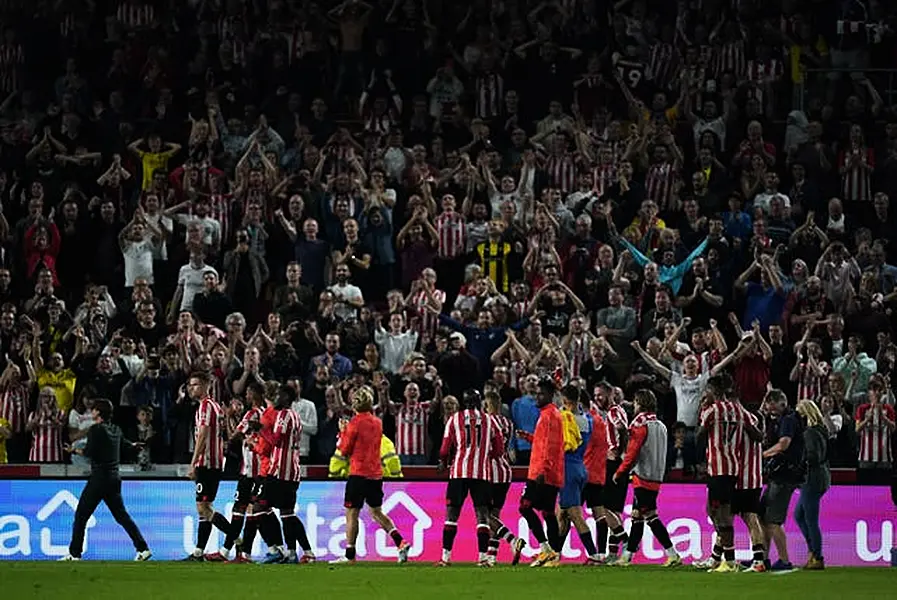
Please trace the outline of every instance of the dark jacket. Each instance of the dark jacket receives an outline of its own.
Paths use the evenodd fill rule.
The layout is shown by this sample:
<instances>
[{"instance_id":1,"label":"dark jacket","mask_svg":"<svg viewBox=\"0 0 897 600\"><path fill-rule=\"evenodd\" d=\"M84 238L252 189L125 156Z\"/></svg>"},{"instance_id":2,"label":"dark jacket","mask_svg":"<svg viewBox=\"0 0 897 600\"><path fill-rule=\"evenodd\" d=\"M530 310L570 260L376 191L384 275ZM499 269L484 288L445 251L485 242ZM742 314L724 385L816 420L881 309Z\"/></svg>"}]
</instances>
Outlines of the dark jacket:
<instances>
[{"instance_id":1,"label":"dark jacket","mask_svg":"<svg viewBox=\"0 0 897 600\"><path fill-rule=\"evenodd\" d=\"M831 477L827 453L827 431L823 425L816 425L805 429L803 433L805 459L807 463L807 479L801 488L820 494L825 493L831 485Z\"/></svg>"}]
</instances>

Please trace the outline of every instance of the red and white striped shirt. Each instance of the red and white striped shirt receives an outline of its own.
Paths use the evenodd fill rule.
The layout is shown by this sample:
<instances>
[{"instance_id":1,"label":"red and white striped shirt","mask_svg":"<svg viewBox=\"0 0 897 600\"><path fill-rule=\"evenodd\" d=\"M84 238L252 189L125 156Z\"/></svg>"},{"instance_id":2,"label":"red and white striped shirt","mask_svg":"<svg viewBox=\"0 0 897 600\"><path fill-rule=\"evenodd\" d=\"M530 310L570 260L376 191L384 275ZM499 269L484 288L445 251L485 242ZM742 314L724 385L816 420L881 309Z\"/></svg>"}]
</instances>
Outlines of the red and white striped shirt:
<instances>
[{"instance_id":1,"label":"red and white striped shirt","mask_svg":"<svg viewBox=\"0 0 897 600\"><path fill-rule=\"evenodd\" d=\"M780 80L784 75L784 66L782 62L776 59L771 59L764 61L750 60L747 64L747 80L756 83L763 83L767 78L774 82Z\"/></svg>"},{"instance_id":2,"label":"red and white striped shirt","mask_svg":"<svg viewBox=\"0 0 897 600\"><path fill-rule=\"evenodd\" d=\"M626 432L629 428L628 418L624 408L618 405L613 405L606 411L597 410L603 417L608 426L606 429L607 433L608 453L609 459L618 458L621 450L626 450L622 447L622 437L621 432ZM596 410L597 406L593 405L592 409Z\"/></svg>"},{"instance_id":3,"label":"red and white striped shirt","mask_svg":"<svg viewBox=\"0 0 897 600\"><path fill-rule=\"evenodd\" d=\"M422 455L426 453L426 440L427 426L430 413L431 401L423 402L399 404L395 407L396 429L396 438L395 442L396 452L400 455Z\"/></svg>"},{"instance_id":4,"label":"red and white striped shirt","mask_svg":"<svg viewBox=\"0 0 897 600\"><path fill-rule=\"evenodd\" d=\"M859 424L871 413L871 422L860 432L859 447L859 462L864 463L892 463L892 454L890 432L886 420L895 421L895 411L893 406L884 404L875 406L869 403L858 406L856 414L856 420Z\"/></svg>"},{"instance_id":5,"label":"red and white striped shirt","mask_svg":"<svg viewBox=\"0 0 897 600\"><path fill-rule=\"evenodd\" d=\"M543 168L547 175L549 187L560 189L564 195L576 189L576 182L577 168L573 157L569 154L563 154L561 155L550 155L546 160Z\"/></svg>"},{"instance_id":6,"label":"red and white striped shirt","mask_svg":"<svg viewBox=\"0 0 897 600\"><path fill-rule=\"evenodd\" d=\"M298 414L290 408L279 410L273 429L274 442L270 462L269 474L279 480L283 481L298 482L301 478L300 443L302 428Z\"/></svg>"},{"instance_id":7,"label":"red and white striped shirt","mask_svg":"<svg viewBox=\"0 0 897 600\"><path fill-rule=\"evenodd\" d=\"M493 460L504 446L500 431L495 421L482 411L471 409L464 409L452 415L446 425L440 452L440 456L443 461L451 461L449 479L475 479L487 481L493 481Z\"/></svg>"},{"instance_id":8,"label":"red and white striped shirt","mask_svg":"<svg viewBox=\"0 0 897 600\"><path fill-rule=\"evenodd\" d=\"M818 376L814 370L810 368L806 362L800 364L799 369L798 390L797 400L807 399L816 401L821 392L824 381L826 380L831 369L828 363L824 361L817 362L820 374Z\"/></svg>"},{"instance_id":9,"label":"red and white striped shirt","mask_svg":"<svg viewBox=\"0 0 897 600\"><path fill-rule=\"evenodd\" d=\"M747 64L747 72L746 76L748 81L757 85L749 92L762 106L765 101L762 83L767 79L773 82L778 82L784 75L784 66L782 62L774 59L761 62L751 59Z\"/></svg>"},{"instance_id":10,"label":"red and white striped shirt","mask_svg":"<svg viewBox=\"0 0 897 600\"><path fill-rule=\"evenodd\" d=\"M233 194L210 194L211 207L209 216L219 222L221 231L220 238L223 243L227 243L230 239L231 227L231 212L233 201ZM190 213L192 216L192 208Z\"/></svg>"},{"instance_id":11,"label":"red and white striped shirt","mask_svg":"<svg viewBox=\"0 0 897 600\"><path fill-rule=\"evenodd\" d=\"M504 444L500 456L492 461L493 470L492 483L510 483L512 480L512 470L508 454L508 445L514 434L514 426L511 420L506 416L499 414L488 415L493 421L496 428L500 431Z\"/></svg>"},{"instance_id":12,"label":"red and white striped shirt","mask_svg":"<svg viewBox=\"0 0 897 600\"><path fill-rule=\"evenodd\" d=\"M595 193L600 197L604 195L618 180L618 169L617 164L613 163L607 164L598 164L592 170Z\"/></svg>"},{"instance_id":13,"label":"red and white striped shirt","mask_svg":"<svg viewBox=\"0 0 897 600\"><path fill-rule=\"evenodd\" d=\"M197 467L202 467L214 470L223 470L224 466L224 416L221 407L210 395L202 399L196 411L194 426L194 443L198 443L201 429L208 428L205 445L200 451L198 458L192 466Z\"/></svg>"},{"instance_id":14,"label":"red and white striped shirt","mask_svg":"<svg viewBox=\"0 0 897 600\"><path fill-rule=\"evenodd\" d=\"M839 160L839 168L844 170L841 176L842 199L848 201L857 201L870 202L872 197L871 190L872 186L870 170L863 167L863 163L874 169L875 161L874 150L870 148L862 148L856 147L840 153Z\"/></svg>"},{"instance_id":15,"label":"red and white striped shirt","mask_svg":"<svg viewBox=\"0 0 897 600\"><path fill-rule=\"evenodd\" d=\"M591 340L591 336L587 333L583 333L579 335L571 335L571 340L567 353L569 364L569 378L572 379L578 377L582 364L589 359L589 349Z\"/></svg>"},{"instance_id":16,"label":"red and white striped shirt","mask_svg":"<svg viewBox=\"0 0 897 600\"><path fill-rule=\"evenodd\" d=\"M116 13L116 17L120 24L126 29L148 28L155 21L154 8L148 4L129 2L125 2L120 5Z\"/></svg>"},{"instance_id":17,"label":"red and white striped shirt","mask_svg":"<svg viewBox=\"0 0 897 600\"><path fill-rule=\"evenodd\" d=\"M762 474L762 442L758 440L752 440L743 427L742 434L738 450L738 465L739 469L736 482L736 489L743 490L750 490L759 489L763 487ZM759 427L759 418L744 408L743 413L744 421L754 427Z\"/></svg>"},{"instance_id":18,"label":"red and white striped shirt","mask_svg":"<svg viewBox=\"0 0 897 600\"><path fill-rule=\"evenodd\" d=\"M48 415L38 417L38 423L32 431L32 439L29 457L29 462L46 463L59 463L63 461L62 434L65 422L65 414L59 409L55 407ZM36 414L30 413L29 422Z\"/></svg>"},{"instance_id":19,"label":"red and white striped shirt","mask_svg":"<svg viewBox=\"0 0 897 600\"><path fill-rule=\"evenodd\" d=\"M0 396L0 418L4 419L9 423L10 429L13 434L18 434L24 432L27 419L27 411L28 391L27 387L21 384L9 384Z\"/></svg>"},{"instance_id":20,"label":"red and white striped shirt","mask_svg":"<svg viewBox=\"0 0 897 600\"><path fill-rule=\"evenodd\" d=\"M426 291L420 291L413 296L411 300L411 304L414 308L419 319L418 332L420 336L422 347L426 346L434 337L438 324L438 316L425 308L428 304L428 297ZM432 295L440 305L444 305L446 297L446 293L442 290L434 289Z\"/></svg>"},{"instance_id":21,"label":"red and white striped shirt","mask_svg":"<svg viewBox=\"0 0 897 600\"><path fill-rule=\"evenodd\" d=\"M437 216L434 223L438 236L437 257L444 259L454 259L464 254L466 246L466 227L464 217L459 213L453 211L451 212L444 212Z\"/></svg>"},{"instance_id":22,"label":"red and white striped shirt","mask_svg":"<svg viewBox=\"0 0 897 600\"><path fill-rule=\"evenodd\" d=\"M484 73L477 76L474 83L476 101L475 102L475 115L480 118L487 120L500 116L504 98L504 80L501 75L494 73Z\"/></svg>"},{"instance_id":23,"label":"red and white striped shirt","mask_svg":"<svg viewBox=\"0 0 897 600\"><path fill-rule=\"evenodd\" d=\"M718 77L727 72L733 72L735 77L736 81L742 81L745 76L747 68L747 63L745 49L743 40L736 40L736 41L725 43L719 50L715 66L715 73Z\"/></svg>"},{"instance_id":24,"label":"red and white striped shirt","mask_svg":"<svg viewBox=\"0 0 897 600\"><path fill-rule=\"evenodd\" d=\"M649 70L652 76L654 84L660 89L666 89L671 82L675 73L676 59L676 50L673 44L661 43L657 43L652 46L649 59Z\"/></svg>"},{"instance_id":25,"label":"red and white striped shirt","mask_svg":"<svg viewBox=\"0 0 897 600\"><path fill-rule=\"evenodd\" d=\"M742 406L734 402L725 400L719 400L708 405L701 411L699 425L707 431L707 473L710 477L729 476L738 476L738 460L737 451L740 445L743 432Z\"/></svg>"},{"instance_id":26,"label":"red and white striped shirt","mask_svg":"<svg viewBox=\"0 0 897 600\"><path fill-rule=\"evenodd\" d=\"M20 80L20 71L26 61L22 44L16 43L10 44L4 43L0 45L0 91L7 92L11 92L18 89L18 84Z\"/></svg>"},{"instance_id":27,"label":"red and white striped shirt","mask_svg":"<svg viewBox=\"0 0 897 600\"><path fill-rule=\"evenodd\" d=\"M655 202L661 211L669 210L673 209L673 200L675 185L678 179L678 172L674 163L665 162L653 164L649 167L645 176L645 194L647 198Z\"/></svg>"},{"instance_id":28,"label":"red and white striped shirt","mask_svg":"<svg viewBox=\"0 0 897 600\"><path fill-rule=\"evenodd\" d=\"M242 451L242 460L241 475L252 478L256 478L262 476L261 469L261 459L260 455L253 451L250 446L244 444ZM253 407L244 415L236 430L245 436L250 433L250 423L255 422L260 422L263 412L262 408Z\"/></svg>"}]
</instances>

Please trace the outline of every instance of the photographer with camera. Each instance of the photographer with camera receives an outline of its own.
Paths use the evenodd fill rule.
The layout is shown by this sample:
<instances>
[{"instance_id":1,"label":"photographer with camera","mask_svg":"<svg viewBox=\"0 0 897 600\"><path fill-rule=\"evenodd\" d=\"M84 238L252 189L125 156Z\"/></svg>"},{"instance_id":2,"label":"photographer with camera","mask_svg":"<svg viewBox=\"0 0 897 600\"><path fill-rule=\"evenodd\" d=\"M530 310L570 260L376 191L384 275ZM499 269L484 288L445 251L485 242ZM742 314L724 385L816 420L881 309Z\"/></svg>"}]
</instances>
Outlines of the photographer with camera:
<instances>
[{"instance_id":1,"label":"photographer with camera","mask_svg":"<svg viewBox=\"0 0 897 600\"><path fill-rule=\"evenodd\" d=\"M779 389L770 389L767 394L761 407L761 412L772 416L776 422L777 441L762 454L766 462L766 471L768 482L761 498L762 511L761 518L766 534L766 555L769 556L769 542L774 542L779 558L770 568L774 571L792 571L793 566L789 558L786 535L783 525L787 517L790 501L796 489L803 484L806 477L806 466L804 460L803 426L802 421L795 411L790 407L786 395Z\"/></svg>"}]
</instances>

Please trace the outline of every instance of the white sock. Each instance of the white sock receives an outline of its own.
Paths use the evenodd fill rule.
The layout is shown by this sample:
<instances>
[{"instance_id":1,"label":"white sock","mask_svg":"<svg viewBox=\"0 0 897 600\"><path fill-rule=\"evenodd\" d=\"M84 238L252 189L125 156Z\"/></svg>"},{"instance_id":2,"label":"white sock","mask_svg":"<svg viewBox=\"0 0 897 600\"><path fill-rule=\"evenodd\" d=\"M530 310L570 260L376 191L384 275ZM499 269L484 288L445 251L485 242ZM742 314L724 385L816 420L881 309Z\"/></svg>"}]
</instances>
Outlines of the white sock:
<instances>
[{"instance_id":1,"label":"white sock","mask_svg":"<svg viewBox=\"0 0 897 600\"><path fill-rule=\"evenodd\" d=\"M484 562L488 560L488 556L486 553L480 552L479 552L478 556L479 556L478 560L481 562Z\"/></svg>"},{"instance_id":2,"label":"white sock","mask_svg":"<svg viewBox=\"0 0 897 600\"><path fill-rule=\"evenodd\" d=\"M671 558L674 557L678 556L678 554L675 549L674 547L669 547L671 548L665 549L666 556Z\"/></svg>"},{"instance_id":3,"label":"white sock","mask_svg":"<svg viewBox=\"0 0 897 600\"><path fill-rule=\"evenodd\" d=\"M287 553L288 557L292 559L295 559L297 555L296 551L294 550L288 550Z\"/></svg>"},{"instance_id":4,"label":"white sock","mask_svg":"<svg viewBox=\"0 0 897 600\"><path fill-rule=\"evenodd\" d=\"M601 555L596 553L589 556L590 559L597 560L601 560L602 558L602 556Z\"/></svg>"},{"instance_id":5,"label":"white sock","mask_svg":"<svg viewBox=\"0 0 897 600\"><path fill-rule=\"evenodd\" d=\"M540 550L543 552L548 553L552 552L552 549L550 545L547 541L540 543Z\"/></svg>"},{"instance_id":6,"label":"white sock","mask_svg":"<svg viewBox=\"0 0 897 600\"><path fill-rule=\"evenodd\" d=\"M193 555L197 557L202 556L203 554L203 549L196 547L193 551Z\"/></svg>"},{"instance_id":7,"label":"white sock","mask_svg":"<svg viewBox=\"0 0 897 600\"><path fill-rule=\"evenodd\" d=\"M622 558L627 560L630 559L631 559L632 554L631 552L627 550L623 550L622 554Z\"/></svg>"},{"instance_id":8,"label":"white sock","mask_svg":"<svg viewBox=\"0 0 897 600\"><path fill-rule=\"evenodd\" d=\"M449 550L443 549L442 552L442 560L445 562L450 562L451 558L451 551Z\"/></svg>"},{"instance_id":9,"label":"white sock","mask_svg":"<svg viewBox=\"0 0 897 600\"><path fill-rule=\"evenodd\" d=\"M601 560L602 560L606 559L607 555L608 554L602 553L598 553L597 557Z\"/></svg>"}]
</instances>

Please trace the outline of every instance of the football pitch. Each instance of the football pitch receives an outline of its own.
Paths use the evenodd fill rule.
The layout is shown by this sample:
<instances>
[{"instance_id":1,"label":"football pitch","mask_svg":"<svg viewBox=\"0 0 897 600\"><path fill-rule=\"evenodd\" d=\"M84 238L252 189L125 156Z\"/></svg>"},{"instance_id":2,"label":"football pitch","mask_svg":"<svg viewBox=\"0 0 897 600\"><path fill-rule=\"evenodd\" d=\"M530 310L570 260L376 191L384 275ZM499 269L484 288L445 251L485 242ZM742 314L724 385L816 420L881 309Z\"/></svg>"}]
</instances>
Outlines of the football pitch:
<instances>
[{"instance_id":1,"label":"football pitch","mask_svg":"<svg viewBox=\"0 0 897 600\"><path fill-rule=\"evenodd\" d=\"M685 567L673 570L637 566L628 568L563 566L550 569L531 569L525 566L483 569L470 565L455 565L442 569L423 564L362 564L334 566L320 563L313 565L285 565L187 564L164 562L135 563L86 561L77 563L15 562L0 563L0 578L4 598L78 598L128 600L155 598L269 599L300 596L311 599L342 598L347 600L469 598L570 600L601 597L622 598L779 598L894 598L895 570L886 568L831 568L822 572L796 572L785 574L708 574Z\"/></svg>"}]
</instances>

